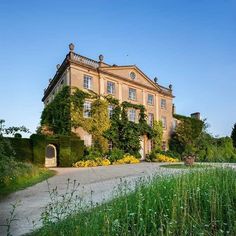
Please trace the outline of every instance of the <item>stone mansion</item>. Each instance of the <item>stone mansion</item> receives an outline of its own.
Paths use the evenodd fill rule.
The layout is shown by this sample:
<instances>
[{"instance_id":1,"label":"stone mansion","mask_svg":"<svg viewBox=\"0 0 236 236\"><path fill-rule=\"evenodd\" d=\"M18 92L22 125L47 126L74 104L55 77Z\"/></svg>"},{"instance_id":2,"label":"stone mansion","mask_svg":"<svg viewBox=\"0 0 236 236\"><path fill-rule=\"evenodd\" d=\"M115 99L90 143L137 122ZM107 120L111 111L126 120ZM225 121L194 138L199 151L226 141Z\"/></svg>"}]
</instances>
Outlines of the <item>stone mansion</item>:
<instances>
[{"instance_id":1,"label":"stone mansion","mask_svg":"<svg viewBox=\"0 0 236 236\"><path fill-rule=\"evenodd\" d=\"M62 86L66 85L84 90L93 91L100 95L106 95L111 94L121 102L126 101L136 104L140 104L145 105L148 122L151 126L154 120L161 120L163 125L163 149L167 148L168 140L176 124L176 120L172 117L174 111L172 85L167 88L159 84L156 78L152 80L142 71L135 65L124 65L120 66L115 64L111 65L104 62L103 55L100 55L98 61L85 57L74 52L74 44L69 44L69 51L61 65L57 64L57 70L54 78L49 80L49 85L45 90L42 100L46 107L53 99ZM152 146L151 141L146 138L148 137L141 137L141 148L140 153L142 157L151 151ZM74 130L84 142L86 146L90 146L92 143L92 136L81 128ZM135 122L138 118L138 114L135 109L128 109L128 116L129 120ZM91 107L91 101L85 101L84 108L87 112ZM85 118L89 114L84 111Z\"/></svg>"}]
</instances>

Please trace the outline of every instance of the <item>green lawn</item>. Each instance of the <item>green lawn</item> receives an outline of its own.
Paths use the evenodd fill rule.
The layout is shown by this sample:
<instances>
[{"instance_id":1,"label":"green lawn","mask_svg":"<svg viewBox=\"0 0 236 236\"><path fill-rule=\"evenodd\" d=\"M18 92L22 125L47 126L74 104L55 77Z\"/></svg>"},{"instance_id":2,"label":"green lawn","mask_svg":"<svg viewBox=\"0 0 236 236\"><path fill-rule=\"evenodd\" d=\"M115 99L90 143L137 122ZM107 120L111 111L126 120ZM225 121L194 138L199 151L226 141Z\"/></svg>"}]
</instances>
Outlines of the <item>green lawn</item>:
<instances>
[{"instance_id":1,"label":"green lawn","mask_svg":"<svg viewBox=\"0 0 236 236\"><path fill-rule=\"evenodd\" d=\"M105 236L126 235L138 235L142 236L147 235L151 236L162 235L190 235L194 236L203 235L236 235L236 171L230 169L216 168L208 168L197 171L192 171L175 176L161 177L151 180L148 184L144 183L138 186L133 193L128 193L125 187L120 189L119 196L109 202L88 210L88 207L79 213L56 223L50 223L50 209L45 215L43 228L32 233L32 235L71 235L92 236L101 235ZM63 204L57 204L66 208L66 202Z\"/></svg>"},{"instance_id":2,"label":"green lawn","mask_svg":"<svg viewBox=\"0 0 236 236\"><path fill-rule=\"evenodd\" d=\"M0 198L1 198L13 192L24 189L35 184L47 179L51 177L56 173L55 171L40 167L30 164L30 167L25 172L21 171L16 172L20 174L16 175L13 180L8 182L8 184L2 185L0 185Z\"/></svg>"},{"instance_id":3,"label":"green lawn","mask_svg":"<svg viewBox=\"0 0 236 236\"><path fill-rule=\"evenodd\" d=\"M213 167L212 165L199 163L195 163L191 166L186 166L186 165L182 163L177 163L179 164L165 164L160 166L160 167L167 168L183 169L198 169L205 168L209 168Z\"/></svg>"}]
</instances>

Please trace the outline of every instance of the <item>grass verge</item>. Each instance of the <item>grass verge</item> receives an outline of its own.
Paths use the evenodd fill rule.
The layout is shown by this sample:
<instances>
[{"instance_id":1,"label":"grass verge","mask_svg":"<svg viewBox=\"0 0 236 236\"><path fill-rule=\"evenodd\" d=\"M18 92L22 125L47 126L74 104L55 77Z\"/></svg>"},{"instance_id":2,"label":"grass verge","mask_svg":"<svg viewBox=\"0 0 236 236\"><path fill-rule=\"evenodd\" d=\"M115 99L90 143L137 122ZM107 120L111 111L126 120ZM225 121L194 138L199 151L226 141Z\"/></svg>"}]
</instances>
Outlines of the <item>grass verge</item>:
<instances>
[{"instance_id":1,"label":"grass verge","mask_svg":"<svg viewBox=\"0 0 236 236\"><path fill-rule=\"evenodd\" d=\"M2 198L11 193L20 190L24 189L30 186L34 185L47 179L51 177L56 173L55 171L40 167L30 164L27 163L27 169L24 164L20 165L23 167L18 167L18 169L17 174L13 173L16 174L8 179L11 181L7 181L7 183L3 185L0 185L0 198Z\"/></svg>"},{"instance_id":2,"label":"grass verge","mask_svg":"<svg viewBox=\"0 0 236 236\"><path fill-rule=\"evenodd\" d=\"M195 163L191 166L188 166L182 163L177 163L179 164L165 164L160 166L160 167L167 168L182 169L194 169L209 168L214 167L211 165L199 163Z\"/></svg>"},{"instance_id":3,"label":"grass verge","mask_svg":"<svg viewBox=\"0 0 236 236\"><path fill-rule=\"evenodd\" d=\"M32 235L79 235L88 236L105 235L109 236L122 235L187 235L236 235L236 171L230 169L210 168L199 171L192 171L181 175L152 179L148 185L144 183L137 186L133 192L129 193L128 189L124 188L120 189L119 196L108 202L94 208L82 210L77 214L58 222L48 222L39 230L32 233Z\"/></svg>"}]
</instances>

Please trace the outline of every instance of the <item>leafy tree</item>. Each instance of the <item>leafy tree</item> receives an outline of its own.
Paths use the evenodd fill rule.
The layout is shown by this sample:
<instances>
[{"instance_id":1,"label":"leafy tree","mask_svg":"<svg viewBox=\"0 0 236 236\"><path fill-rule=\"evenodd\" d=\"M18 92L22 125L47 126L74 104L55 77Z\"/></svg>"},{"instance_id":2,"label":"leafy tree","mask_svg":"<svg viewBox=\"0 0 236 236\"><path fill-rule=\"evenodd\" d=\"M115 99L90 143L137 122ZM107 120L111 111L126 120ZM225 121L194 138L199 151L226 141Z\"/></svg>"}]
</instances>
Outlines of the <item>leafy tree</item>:
<instances>
[{"instance_id":1,"label":"leafy tree","mask_svg":"<svg viewBox=\"0 0 236 236\"><path fill-rule=\"evenodd\" d=\"M200 120L197 120L197 119L178 115L177 117L180 121L175 131L172 135L170 142L170 149L182 155L195 155L197 150L197 141L204 128L204 122Z\"/></svg>"},{"instance_id":2,"label":"leafy tree","mask_svg":"<svg viewBox=\"0 0 236 236\"><path fill-rule=\"evenodd\" d=\"M235 122L233 129L232 130L231 136L233 143L233 145L236 149L236 124Z\"/></svg>"},{"instance_id":3,"label":"leafy tree","mask_svg":"<svg viewBox=\"0 0 236 236\"><path fill-rule=\"evenodd\" d=\"M198 158L200 161L221 162L232 162L236 161L236 153L234 148L233 145L232 139L229 137L224 137L218 138L214 137L206 132L202 132L197 142L197 154Z\"/></svg>"}]
</instances>

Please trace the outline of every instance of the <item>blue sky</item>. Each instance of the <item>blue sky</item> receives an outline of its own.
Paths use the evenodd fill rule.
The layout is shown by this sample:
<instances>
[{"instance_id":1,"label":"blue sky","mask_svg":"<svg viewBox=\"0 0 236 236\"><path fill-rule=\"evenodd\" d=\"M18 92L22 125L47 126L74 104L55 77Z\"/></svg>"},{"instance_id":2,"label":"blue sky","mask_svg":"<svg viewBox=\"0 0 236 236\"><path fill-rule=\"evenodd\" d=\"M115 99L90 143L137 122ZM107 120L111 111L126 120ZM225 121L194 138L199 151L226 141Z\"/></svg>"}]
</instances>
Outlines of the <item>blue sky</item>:
<instances>
[{"instance_id":1,"label":"blue sky","mask_svg":"<svg viewBox=\"0 0 236 236\"><path fill-rule=\"evenodd\" d=\"M177 113L187 115L197 111L201 112L202 118L206 118L210 126L209 130L212 134L221 136L230 135L233 125L236 121L236 23L236 0L205 0L191 1L187 0L137 1L126 0L74 1L36 1L24 0L18 1L0 0L0 7L0 102L0 118L5 119L7 125L26 125L33 133L39 123L43 105L41 101L43 90L47 85L48 79L54 75L56 68L56 64L61 63L68 50L68 44L73 41L77 53L96 59L99 54L103 54L106 62L113 64L135 64L151 78L158 77L160 84L167 86L172 82L174 91Z\"/></svg>"}]
</instances>

